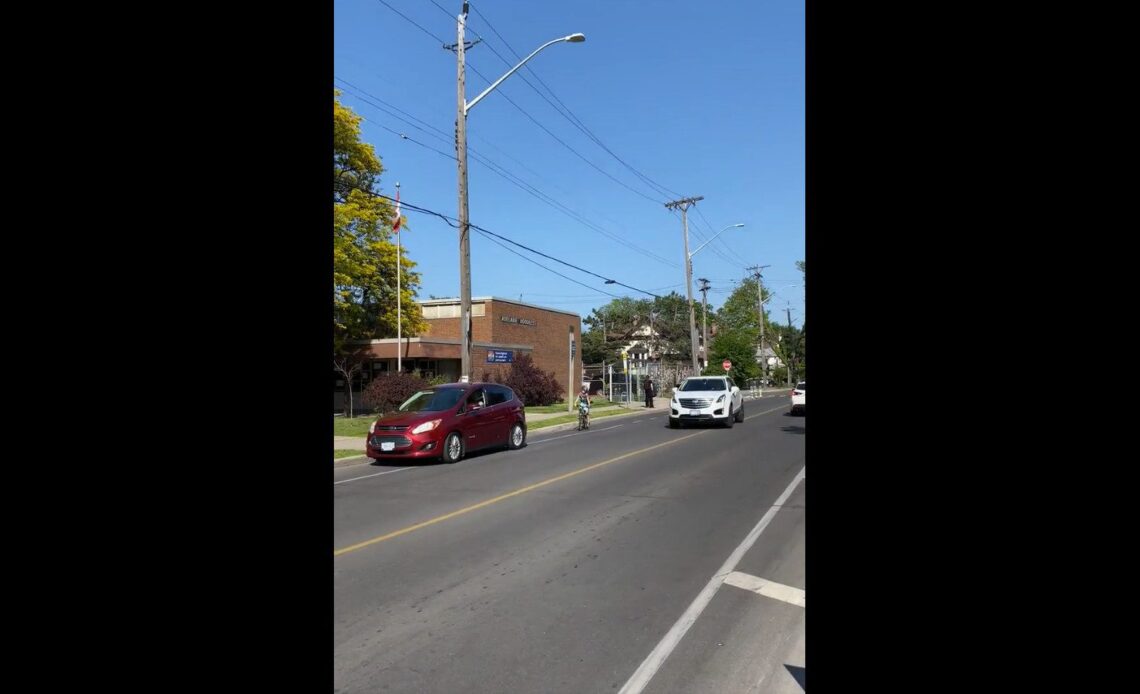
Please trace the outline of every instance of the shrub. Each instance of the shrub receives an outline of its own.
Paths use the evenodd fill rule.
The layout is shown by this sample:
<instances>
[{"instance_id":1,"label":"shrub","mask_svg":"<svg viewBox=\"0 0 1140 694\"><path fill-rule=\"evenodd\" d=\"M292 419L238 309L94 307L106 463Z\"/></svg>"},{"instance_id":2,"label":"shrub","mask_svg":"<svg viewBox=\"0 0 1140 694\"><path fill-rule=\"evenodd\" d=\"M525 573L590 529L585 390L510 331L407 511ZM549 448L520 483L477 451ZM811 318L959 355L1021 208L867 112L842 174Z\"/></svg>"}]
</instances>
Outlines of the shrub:
<instances>
[{"instance_id":1,"label":"shrub","mask_svg":"<svg viewBox=\"0 0 1140 694\"><path fill-rule=\"evenodd\" d=\"M362 394L363 403L375 413L380 414L394 411L413 394L429 386L428 382L415 375L403 373L392 373L375 378L367 387Z\"/></svg>"},{"instance_id":2,"label":"shrub","mask_svg":"<svg viewBox=\"0 0 1140 694\"><path fill-rule=\"evenodd\" d=\"M510 370L505 377L499 378L495 381L511 388L525 405L538 406L552 404L561 400L563 395L562 389L554 376L553 372L544 373L534 365L531 355L523 353L516 355Z\"/></svg>"}]
</instances>

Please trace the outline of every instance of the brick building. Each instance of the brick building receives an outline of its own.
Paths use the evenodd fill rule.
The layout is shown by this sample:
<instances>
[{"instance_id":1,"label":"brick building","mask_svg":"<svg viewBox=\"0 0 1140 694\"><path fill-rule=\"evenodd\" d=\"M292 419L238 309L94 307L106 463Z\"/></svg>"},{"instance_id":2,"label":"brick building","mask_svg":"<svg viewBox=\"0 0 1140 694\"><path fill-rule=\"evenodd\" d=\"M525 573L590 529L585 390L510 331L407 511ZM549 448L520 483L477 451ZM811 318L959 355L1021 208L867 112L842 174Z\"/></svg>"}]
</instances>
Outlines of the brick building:
<instances>
[{"instance_id":1,"label":"brick building","mask_svg":"<svg viewBox=\"0 0 1140 694\"><path fill-rule=\"evenodd\" d=\"M493 374L507 371L516 354L530 354L536 366L544 372L552 372L569 398L580 387L583 376L581 356L581 317L577 314L495 297L474 297L472 301L471 380L481 380L484 373ZM397 348L402 348L402 367L405 372L416 372L427 378L442 376L452 383L460 378L460 303L458 299L440 299L420 302L420 308L429 328L420 336L402 339L402 347L395 338L361 341L355 344L366 365L352 385L356 394L372 379L397 369ZM344 384L342 375L334 374L334 412L342 407ZM575 346L572 366L570 361L571 339Z\"/></svg>"}]
</instances>

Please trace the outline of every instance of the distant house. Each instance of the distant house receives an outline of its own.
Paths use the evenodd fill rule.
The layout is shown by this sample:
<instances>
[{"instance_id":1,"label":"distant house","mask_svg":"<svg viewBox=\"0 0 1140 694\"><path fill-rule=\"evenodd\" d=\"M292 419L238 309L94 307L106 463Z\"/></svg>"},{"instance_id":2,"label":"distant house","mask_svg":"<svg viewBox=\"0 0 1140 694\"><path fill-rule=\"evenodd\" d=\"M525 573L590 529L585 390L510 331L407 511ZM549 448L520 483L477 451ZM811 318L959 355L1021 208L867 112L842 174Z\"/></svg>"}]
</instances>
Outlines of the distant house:
<instances>
[{"instance_id":1,"label":"distant house","mask_svg":"<svg viewBox=\"0 0 1140 694\"><path fill-rule=\"evenodd\" d=\"M758 347L755 354L757 363L763 367L766 361L769 370L781 367L785 365L770 345L764 345L762 348Z\"/></svg>"}]
</instances>

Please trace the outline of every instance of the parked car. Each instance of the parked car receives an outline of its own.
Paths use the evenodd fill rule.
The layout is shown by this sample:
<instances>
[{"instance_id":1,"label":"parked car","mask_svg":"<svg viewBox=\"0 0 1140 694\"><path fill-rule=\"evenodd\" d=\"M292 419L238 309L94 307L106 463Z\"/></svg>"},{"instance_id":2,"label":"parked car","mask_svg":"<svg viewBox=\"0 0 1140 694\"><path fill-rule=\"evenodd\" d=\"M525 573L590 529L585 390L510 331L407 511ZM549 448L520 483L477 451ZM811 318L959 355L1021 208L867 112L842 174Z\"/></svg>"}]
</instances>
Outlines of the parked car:
<instances>
[{"instance_id":1,"label":"parked car","mask_svg":"<svg viewBox=\"0 0 1140 694\"><path fill-rule=\"evenodd\" d=\"M801 382L790 392L791 400L791 414L802 414L806 415L806 382Z\"/></svg>"},{"instance_id":2,"label":"parked car","mask_svg":"<svg viewBox=\"0 0 1140 694\"><path fill-rule=\"evenodd\" d=\"M401 405L396 413L380 417L370 426L366 446L367 456L377 460L398 460L438 458L447 463L458 462L466 453L481 449L499 447L514 449L521 448L526 441L526 423L523 403L509 387L490 383L454 383L431 387L417 392Z\"/></svg>"},{"instance_id":3,"label":"parked car","mask_svg":"<svg viewBox=\"0 0 1140 694\"><path fill-rule=\"evenodd\" d=\"M674 392L670 402L669 427L678 428L686 423L709 422L718 423L726 427L732 427L735 422L743 422L743 396L739 389L726 377L699 376L686 379Z\"/></svg>"}]
</instances>

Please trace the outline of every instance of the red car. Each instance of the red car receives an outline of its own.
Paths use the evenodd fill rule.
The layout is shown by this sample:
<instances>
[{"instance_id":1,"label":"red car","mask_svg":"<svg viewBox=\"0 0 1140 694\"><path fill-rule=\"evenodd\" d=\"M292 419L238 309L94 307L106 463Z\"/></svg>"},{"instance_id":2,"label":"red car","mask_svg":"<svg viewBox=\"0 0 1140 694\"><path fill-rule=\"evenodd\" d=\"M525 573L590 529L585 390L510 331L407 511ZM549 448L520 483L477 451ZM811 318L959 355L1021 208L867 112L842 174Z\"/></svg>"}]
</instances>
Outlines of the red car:
<instances>
[{"instance_id":1,"label":"red car","mask_svg":"<svg viewBox=\"0 0 1140 694\"><path fill-rule=\"evenodd\" d=\"M369 428L366 449L368 457L379 460L438 458L447 463L455 463L468 452L491 447L520 448L525 444L526 428L524 405L509 387L491 383L455 383L432 387L418 392L402 404L397 412L377 419Z\"/></svg>"}]
</instances>

